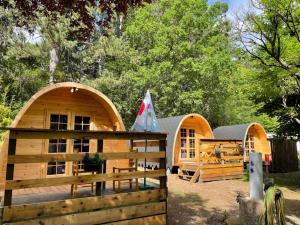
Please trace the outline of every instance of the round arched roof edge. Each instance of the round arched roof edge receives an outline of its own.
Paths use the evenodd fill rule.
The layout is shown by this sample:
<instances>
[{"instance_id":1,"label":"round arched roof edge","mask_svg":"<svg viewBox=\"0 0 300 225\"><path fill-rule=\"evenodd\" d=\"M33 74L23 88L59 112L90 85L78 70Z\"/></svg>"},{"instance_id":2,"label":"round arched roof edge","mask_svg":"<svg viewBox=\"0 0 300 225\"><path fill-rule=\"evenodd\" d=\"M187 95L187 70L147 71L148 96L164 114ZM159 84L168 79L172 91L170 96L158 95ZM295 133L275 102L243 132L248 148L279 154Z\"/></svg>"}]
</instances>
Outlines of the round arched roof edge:
<instances>
[{"instance_id":1,"label":"round arched roof edge","mask_svg":"<svg viewBox=\"0 0 300 225\"><path fill-rule=\"evenodd\" d=\"M115 106L108 97L101 92L89 86L83 84L72 82L61 82L63 83L58 83L50 85L47 86L41 89L32 96L25 104L19 112L12 123L11 127L16 127L22 117L30 107L38 98L47 93L53 90L61 88L76 88L85 90L94 94L102 99L106 102L113 112L117 119L120 124L120 128L125 131L125 127L122 119L118 111Z\"/></svg>"}]
</instances>

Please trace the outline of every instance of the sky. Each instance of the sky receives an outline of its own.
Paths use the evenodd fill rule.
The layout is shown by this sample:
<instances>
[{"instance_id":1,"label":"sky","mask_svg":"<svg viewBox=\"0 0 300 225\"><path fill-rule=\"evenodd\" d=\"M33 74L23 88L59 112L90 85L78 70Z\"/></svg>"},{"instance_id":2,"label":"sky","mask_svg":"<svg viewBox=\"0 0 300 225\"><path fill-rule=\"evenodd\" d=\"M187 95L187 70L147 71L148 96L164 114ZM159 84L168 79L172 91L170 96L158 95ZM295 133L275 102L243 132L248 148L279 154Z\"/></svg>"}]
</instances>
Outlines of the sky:
<instances>
[{"instance_id":1,"label":"sky","mask_svg":"<svg viewBox=\"0 0 300 225\"><path fill-rule=\"evenodd\" d=\"M236 12L247 9L247 6L248 8L251 1L252 0L220 0L220 1L228 4L229 8L229 13L232 17ZM212 4L219 0L208 0L208 4Z\"/></svg>"}]
</instances>

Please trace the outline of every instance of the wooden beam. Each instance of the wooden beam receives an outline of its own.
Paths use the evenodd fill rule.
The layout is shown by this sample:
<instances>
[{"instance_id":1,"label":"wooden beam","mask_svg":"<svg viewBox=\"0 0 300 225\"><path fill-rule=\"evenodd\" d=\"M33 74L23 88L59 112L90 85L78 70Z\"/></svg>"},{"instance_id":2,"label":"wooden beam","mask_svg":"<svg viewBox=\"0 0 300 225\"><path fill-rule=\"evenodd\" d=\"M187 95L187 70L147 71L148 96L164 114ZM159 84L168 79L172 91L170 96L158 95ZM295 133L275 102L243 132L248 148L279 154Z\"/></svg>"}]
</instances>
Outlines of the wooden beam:
<instances>
[{"instance_id":1,"label":"wooden beam","mask_svg":"<svg viewBox=\"0 0 300 225\"><path fill-rule=\"evenodd\" d=\"M160 140L159 143L159 151L164 154L164 157L160 159L159 168L160 169L164 169L166 172L166 140ZM166 188L167 186L167 177L165 173L164 175L160 177L160 188Z\"/></svg>"},{"instance_id":2,"label":"wooden beam","mask_svg":"<svg viewBox=\"0 0 300 225\"><path fill-rule=\"evenodd\" d=\"M147 139L156 140L165 140L168 135L164 133L148 132L135 132L113 131L86 131L64 130L38 129L18 128L9 128L10 132L11 138L16 139L57 139L61 138L70 139L101 139L124 140L128 140L132 139L137 140L143 140Z\"/></svg>"},{"instance_id":3,"label":"wooden beam","mask_svg":"<svg viewBox=\"0 0 300 225\"><path fill-rule=\"evenodd\" d=\"M213 144L222 143L220 144L225 143L242 143L242 140L238 139L201 139L199 140L203 143L215 143Z\"/></svg>"},{"instance_id":4,"label":"wooden beam","mask_svg":"<svg viewBox=\"0 0 300 225\"><path fill-rule=\"evenodd\" d=\"M68 184L80 184L105 181L121 180L125 180L137 178L150 177L158 177L165 176L166 171L163 169L159 169L161 170L147 171L126 172L118 173L98 174L90 175L68 176L63 177L47 178L37 179L15 180L10 180L6 181L6 190L21 189L26 188L41 187L56 186Z\"/></svg>"},{"instance_id":5,"label":"wooden beam","mask_svg":"<svg viewBox=\"0 0 300 225\"><path fill-rule=\"evenodd\" d=\"M85 153L76 153L68 154L56 153L58 154L54 154L26 155L12 155L8 156L8 164L30 163L52 162L56 162L71 161L83 160ZM155 158L156 159L163 158L165 157L165 153L161 152L146 152L148 153L142 152L117 152L115 153L99 153L100 158L103 160L129 159L151 159ZM97 153L88 153L93 156Z\"/></svg>"},{"instance_id":6,"label":"wooden beam","mask_svg":"<svg viewBox=\"0 0 300 225\"><path fill-rule=\"evenodd\" d=\"M230 164L211 164L203 165L202 164L201 169L206 169L213 168L211 169L218 168L224 168L239 167L243 166L243 163L236 163L232 164L232 163Z\"/></svg>"},{"instance_id":7,"label":"wooden beam","mask_svg":"<svg viewBox=\"0 0 300 225\"><path fill-rule=\"evenodd\" d=\"M142 225L140 224L149 225L166 225L166 214L162 214L162 215L153 216L140 218L128 220L120 221L119 222L105 223L105 225Z\"/></svg>"},{"instance_id":8,"label":"wooden beam","mask_svg":"<svg viewBox=\"0 0 300 225\"><path fill-rule=\"evenodd\" d=\"M7 223L7 225L34 225L38 224L49 225L63 225L67 224L80 225L100 224L112 222L116 221L127 220L141 217L145 217L157 215L162 214L166 212L166 202L159 202L155 203L149 203L132 206L121 207L110 209L101 210L81 213L64 215L64 216L40 218L31 220L17 222Z\"/></svg>"},{"instance_id":9,"label":"wooden beam","mask_svg":"<svg viewBox=\"0 0 300 225\"><path fill-rule=\"evenodd\" d=\"M155 190L151 190L134 192L115 194L111 195L81 198L46 202L33 204L19 205L6 207L4 208L3 221L17 221L30 219L42 217L46 217L77 213L122 206L145 203L152 202L158 202L166 199L166 189L157 189Z\"/></svg>"},{"instance_id":10,"label":"wooden beam","mask_svg":"<svg viewBox=\"0 0 300 225\"><path fill-rule=\"evenodd\" d=\"M103 139L98 139L97 142L97 153L103 153ZM104 183L100 182L96 182L96 194L97 196L101 196L102 190L102 184ZM97 172L97 174L99 174L103 172L103 165L104 167L103 163Z\"/></svg>"},{"instance_id":11,"label":"wooden beam","mask_svg":"<svg viewBox=\"0 0 300 225\"><path fill-rule=\"evenodd\" d=\"M16 139L9 137L8 152L8 156L14 156L16 152ZM14 164L8 163L7 162L6 175L6 180L8 181L12 181L14 176ZM5 188L4 199L4 206L10 206L12 202L12 190Z\"/></svg>"},{"instance_id":12,"label":"wooden beam","mask_svg":"<svg viewBox=\"0 0 300 225\"><path fill-rule=\"evenodd\" d=\"M201 173L201 166L199 166L196 170L190 181L192 183L196 183L196 182L198 179Z\"/></svg>"}]
</instances>

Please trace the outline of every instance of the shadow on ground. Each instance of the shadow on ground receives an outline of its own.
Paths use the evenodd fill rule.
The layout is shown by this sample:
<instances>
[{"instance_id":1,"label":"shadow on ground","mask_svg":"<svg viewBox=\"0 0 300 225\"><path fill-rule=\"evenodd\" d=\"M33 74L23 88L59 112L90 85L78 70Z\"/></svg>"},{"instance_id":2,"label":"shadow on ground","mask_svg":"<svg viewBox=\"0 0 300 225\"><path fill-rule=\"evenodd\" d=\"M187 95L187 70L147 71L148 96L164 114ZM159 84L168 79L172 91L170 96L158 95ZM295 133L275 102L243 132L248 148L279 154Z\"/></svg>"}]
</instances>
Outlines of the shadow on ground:
<instances>
[{"instance_id":1,"label":"shadow on ground","mask_svg":"<svg viewBox=\"0 0 300 225\"><path fill-rule=\"evenodd\" d=\"M187 194L182 193L178 194L179 193L169 193L168 200L168 224L171 225L202 225L224 225L225 221L228 217L230 215L237 213L233 211L226 211L221 209L213 208L209 208L209 209L204 206L206 201L201 198L202 197L195 193L185 193Z\"/></svg>"},{"instance_id":2,"label":"shadow on ground","mask_svg":"<svg viewBox=\"0 0 300 225\"><path fill-rule=\"evenodd\" d=\"M286 219L289 224L294 225L299 225L300 223L300 200L289 199L285 199L286 207Z\"/></svg>"}]
</instances>

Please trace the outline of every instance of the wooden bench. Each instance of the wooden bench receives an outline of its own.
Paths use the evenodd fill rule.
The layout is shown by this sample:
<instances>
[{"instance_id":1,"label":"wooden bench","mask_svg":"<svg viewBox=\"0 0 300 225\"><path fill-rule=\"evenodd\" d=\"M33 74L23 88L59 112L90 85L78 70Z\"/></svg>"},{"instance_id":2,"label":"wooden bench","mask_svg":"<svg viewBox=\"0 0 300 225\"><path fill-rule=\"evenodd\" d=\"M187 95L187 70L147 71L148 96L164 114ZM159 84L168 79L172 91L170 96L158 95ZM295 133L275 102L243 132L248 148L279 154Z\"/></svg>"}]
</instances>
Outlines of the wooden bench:
<instances>
[{"instance_id":1,"label":"wooden bench","mask_svg":"<svg viewBox=\"0 0 300 225\"><path fill-rule=\"evenodd\" d=\"M89 172L84 171L84 169L80 169L79 166L79 162L77 161L73 161L72 170L73 176L84 175L91 174L93 175L97 173L95 171ZM71 195L72 197L76 197L77 190L78 188L78 184L71 184ZM90 183L92 184L82 184L80 185L85 187L87 186L91 186L91 191L93 194L94 190L94 183Z\"/></svg>"},{"instance_id":2,"label":"wooden bench","mask_svg":"<svg viewBox=\"0 0 300 225\"><path fill-rule=\"evenodd\" d=\"M115 181L114 179L113 184L113 188L114 192L116 190L115 185L116 187L115 183L117 182L118 183L118 187L117 191L120 192L121 192L121 182L128 181L129 183L129 188L132 189L133 187L133 180L135 180L135 189L137 190L139 189L138 184L138 178L134 179L127 179ZM135 172L138 170L134 167L122 168L117 167L113 167L113 173L131 172Z\"/></svg>"}]
</instances>

